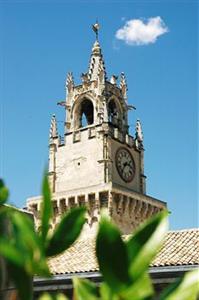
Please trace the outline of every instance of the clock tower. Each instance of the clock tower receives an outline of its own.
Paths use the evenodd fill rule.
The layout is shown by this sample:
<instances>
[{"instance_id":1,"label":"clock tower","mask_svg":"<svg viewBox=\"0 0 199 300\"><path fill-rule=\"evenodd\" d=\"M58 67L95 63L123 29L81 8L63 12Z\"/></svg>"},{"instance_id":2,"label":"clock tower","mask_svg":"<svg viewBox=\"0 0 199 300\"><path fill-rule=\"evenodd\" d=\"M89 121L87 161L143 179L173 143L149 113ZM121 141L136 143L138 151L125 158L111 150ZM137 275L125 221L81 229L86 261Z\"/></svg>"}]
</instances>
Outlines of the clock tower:
<instances>
[{"instance_id":1,"label":"clock tower","mask_svg":"<svg viewBox=\"0 0 199 300\"><path fill-rule=\"evenodd\" d=\"M74 206L86 205L87 209L87 219L86 232L94 232L99 219L101 208L107 208L109 215L125 235L130 233L138 224L159 211L165 208L166 203L146 195L146 177L144 173L144 158L143 135L140 121L137 120L135 128L135 136L129 135L128 110L134 108L127 102L127 85L125 76L123 72L119 77L113 75L108 79L106 72L101 48L96 34L96 40L93 45L88 70L81 75L81 84L75 85L72 73L68 73L66 80L66 100L59 103L66 110L65 125L65 133L63 139L58 134L56 118L53 114L50 127L49 148L49 180L53 195L54 217L52 227L58 223L61 215ZM27 199L27 206L34 214L37 228L40 223L39 215L41 196ZM98 34L99 24L93 26L95 32Z\"/></svg>"}]
</instances>

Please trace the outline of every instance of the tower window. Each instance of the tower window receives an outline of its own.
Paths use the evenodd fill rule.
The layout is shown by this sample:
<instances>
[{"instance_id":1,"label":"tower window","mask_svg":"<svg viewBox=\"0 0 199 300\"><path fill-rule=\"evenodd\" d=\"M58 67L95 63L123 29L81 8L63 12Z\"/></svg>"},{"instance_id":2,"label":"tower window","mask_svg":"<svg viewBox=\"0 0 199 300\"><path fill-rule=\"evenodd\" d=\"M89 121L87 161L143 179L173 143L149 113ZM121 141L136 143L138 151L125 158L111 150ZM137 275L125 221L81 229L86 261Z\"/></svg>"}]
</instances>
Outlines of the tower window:
<instances>
[{"instance_id":1,"label":"tower window","mask_svg":"<svg viewBox=\"0 0 199 300\"><path fill-rule=\"evenodd\" d=\"M114 125L118 125L118 113L116 105L114 100L111 100L108 105L108 110L109 122L110 122Z\"/></svg>"},{"instance_id":2,"label":"tower window","mask_svg":"<svg viewBox=\"0 0 199 300\"><path fill-rule=\"evenodd\" d=\"M80 111L79 122L80 128L83 127L85 127L89 125L93 124L93 105L91 101L87 99L85 99L81 104Z\"/></svg>"}]
</instances>

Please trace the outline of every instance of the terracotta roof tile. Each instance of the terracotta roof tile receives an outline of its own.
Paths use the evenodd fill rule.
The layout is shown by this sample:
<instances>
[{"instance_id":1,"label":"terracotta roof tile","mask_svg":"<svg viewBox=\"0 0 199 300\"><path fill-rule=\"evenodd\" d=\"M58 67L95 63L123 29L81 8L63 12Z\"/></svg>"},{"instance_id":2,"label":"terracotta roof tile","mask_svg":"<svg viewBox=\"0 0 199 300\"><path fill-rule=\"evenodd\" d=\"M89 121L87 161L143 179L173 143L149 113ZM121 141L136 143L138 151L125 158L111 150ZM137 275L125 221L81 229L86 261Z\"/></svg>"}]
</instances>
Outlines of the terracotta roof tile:
<instances>
[{"instance_id":1,"label":"terracotta roof tile","mask_svg":"<svg viewBox=\"0 0 199 300\"><path fill-rule=\"evenodd\" d=\"M199 265L199 229L189 229L187 230L171 231L167 233L164 244L161 250L151 265L152 267L165 266L192 265ZM50 268L51 274L61 274L82 272L99 271L99 270L95 253L95 238L92 236L85 238L81 238L77 241L67 250L61 254L57 256L50 258L48 262Z\"/></svg>"},{"instance_id":2,"label":"terracotta roof tile","mask_svg":"<svg viewBox=\"0 0 199 300\"><path fill-rule=\"evenodd\" d=\"M151 266L169 266L184 265L188 265L199 264L199 229L186 229L188 230L171 231L167 234L162 248L153 262Z\"/></svg>"}]
</instances>

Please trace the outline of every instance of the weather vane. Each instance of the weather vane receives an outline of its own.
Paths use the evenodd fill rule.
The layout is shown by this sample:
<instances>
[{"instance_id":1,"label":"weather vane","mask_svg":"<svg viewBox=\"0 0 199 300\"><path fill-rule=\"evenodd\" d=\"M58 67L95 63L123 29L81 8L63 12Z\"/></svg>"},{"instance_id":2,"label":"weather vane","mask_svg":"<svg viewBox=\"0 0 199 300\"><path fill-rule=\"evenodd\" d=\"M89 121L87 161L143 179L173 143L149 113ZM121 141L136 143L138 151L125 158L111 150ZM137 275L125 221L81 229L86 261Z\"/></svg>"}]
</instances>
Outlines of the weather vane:
<instances>
[{"instance_id":1,"label":"weather vane","mask_svg":"<svg viewBox=\"0 0 199 300\"><path fill-rule=\"evenodd\" d=\"M96 21L96 22L93 26L92 24L92 28L96 35L96 39L98 42L98 33L100 26L97 20Z\"/></svg>"}]
</instances>

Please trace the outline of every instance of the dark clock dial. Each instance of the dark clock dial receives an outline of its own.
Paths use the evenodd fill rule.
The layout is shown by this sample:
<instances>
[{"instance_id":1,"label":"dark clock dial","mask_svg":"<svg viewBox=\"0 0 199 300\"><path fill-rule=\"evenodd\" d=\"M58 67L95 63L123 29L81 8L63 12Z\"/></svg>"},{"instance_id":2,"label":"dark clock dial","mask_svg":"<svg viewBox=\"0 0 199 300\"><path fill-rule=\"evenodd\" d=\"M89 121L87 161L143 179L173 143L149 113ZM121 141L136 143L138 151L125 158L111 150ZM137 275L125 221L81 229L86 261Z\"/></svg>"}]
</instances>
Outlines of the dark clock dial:
<instances>
[{"instance_id":1,"label":"dark clock dial","mask_svg":"<svg viewBox=\"0 0 199 300\"><path fill-rule=\"evenodd\" d=\"M115 161L116 163L116 167L119 174L123 181L124 180L126 182L130 182L133 180L135 173L135 163L130 151L125 148L119 148L116 153Z\"/></svg>"}]
</instances>

